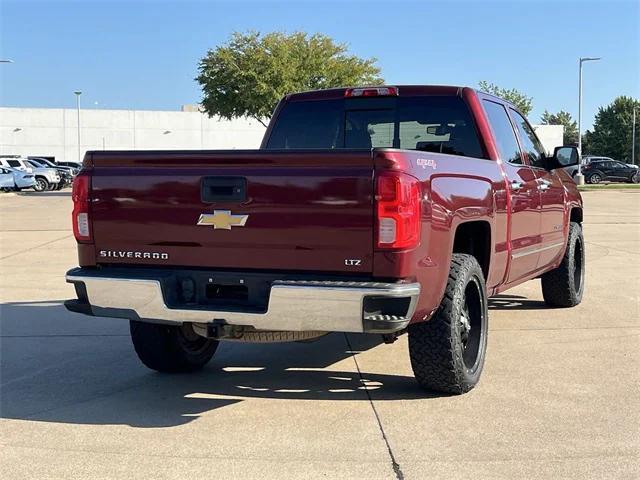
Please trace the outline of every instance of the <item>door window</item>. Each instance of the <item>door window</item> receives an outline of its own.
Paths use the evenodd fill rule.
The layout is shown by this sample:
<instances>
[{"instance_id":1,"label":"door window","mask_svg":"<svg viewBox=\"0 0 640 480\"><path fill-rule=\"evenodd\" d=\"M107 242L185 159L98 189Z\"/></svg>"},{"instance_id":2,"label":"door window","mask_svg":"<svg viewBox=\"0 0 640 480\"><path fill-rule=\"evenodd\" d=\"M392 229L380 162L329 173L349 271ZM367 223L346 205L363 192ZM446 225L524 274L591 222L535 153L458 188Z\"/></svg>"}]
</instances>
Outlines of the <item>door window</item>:
<instances>
[{"instance_id":1,"label":"door window","mask_svg":"<svg viewBox=\"0 0 640 480\"><path fill-rule=\"evenodd\" d=\"M545 159L546 155L545 150L527 121L523 116L513 109L510 109L515 123L519 133L522 146L526 153L529 160L530 165L534 167L541 168L545 168Z\"/></svg>"},{"instance_id":2,"label":"door window","mask_svg":"<svg viewBox=\"0 0 640 480\"><path fill-rule=\"evenodd\" d=\"M503 106L493 101L484 100L484 107L488 117L489 122L493 131L501 160L516 164L522 164L521 153L513 127Z\"/></svg>"}]
</instances>

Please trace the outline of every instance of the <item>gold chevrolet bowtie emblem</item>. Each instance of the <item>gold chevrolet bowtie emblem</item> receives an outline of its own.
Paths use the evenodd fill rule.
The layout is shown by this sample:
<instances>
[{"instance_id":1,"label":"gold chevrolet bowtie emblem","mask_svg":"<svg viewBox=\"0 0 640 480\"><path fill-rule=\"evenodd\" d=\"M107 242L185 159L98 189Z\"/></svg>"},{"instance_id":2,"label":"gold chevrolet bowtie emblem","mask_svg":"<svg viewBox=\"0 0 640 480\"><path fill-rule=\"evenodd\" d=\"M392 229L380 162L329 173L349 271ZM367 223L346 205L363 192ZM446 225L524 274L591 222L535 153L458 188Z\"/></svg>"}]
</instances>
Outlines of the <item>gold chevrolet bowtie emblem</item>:
<instances>
[{"instance_id":1,"label":"gold chevrolet bowtie emblem","mask_svg":"<svg viewBox=\"0 0 640 480\"><path fill-rule=\"evenodd\" d=\"M247 215L234 215L228 210L214 210L214 214L201 214L196 225L208 226L212 226L216 229L223 229L230 230L234 226L244 226L249 216Z\"/></svg>"}]
</instances>

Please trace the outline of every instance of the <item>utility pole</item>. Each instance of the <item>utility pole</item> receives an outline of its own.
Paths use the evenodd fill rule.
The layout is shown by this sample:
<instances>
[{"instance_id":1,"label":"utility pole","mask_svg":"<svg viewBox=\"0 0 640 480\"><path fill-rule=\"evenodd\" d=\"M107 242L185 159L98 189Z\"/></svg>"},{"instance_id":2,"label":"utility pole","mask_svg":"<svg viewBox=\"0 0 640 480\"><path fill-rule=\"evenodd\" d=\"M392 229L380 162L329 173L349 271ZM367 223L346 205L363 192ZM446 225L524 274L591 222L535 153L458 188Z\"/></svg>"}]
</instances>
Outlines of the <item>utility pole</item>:
<instances>
[{"instance_id":1,"label":"utility pole","mask_svg":"<svg viewBox=\"0 0 640 480\"><path fill-rule=\"evenodd\" d=\"M636 165L635 164L635 147L636 127L636 106L634 106L633 111L632 133L632 164Z\"/></svg>"},{"instance_id":2,"label":"utility pole","mask_svg":"<svg viewBox=\"0 0 640 480\"><path fill-rule=\"evenodd\" d=\"M80 114L80 96L83 92L78 90L79 91L74 91L75 96L76 94L77 104L77 127L78 147L78 163L82 163L81 150L81 137Z\"/></svg>"},{"instance_id":3,"label":"utility pole","mask_svg":"<svg viewBox=\"0 0 640 480\"><path fill-rule=\"evenodd\" d=\"M596 61L602 59L599 57L579 57L579 91L578 126L578 149L581 157L582 155L582 132L581 128L582 114L582 67L584 62L591 61ZM580 158L580 162L578 165L578 170L575 179L577 184L582 185L584 184L584 177L582 174L582 161Z\"/></svg>"}]
</instances>

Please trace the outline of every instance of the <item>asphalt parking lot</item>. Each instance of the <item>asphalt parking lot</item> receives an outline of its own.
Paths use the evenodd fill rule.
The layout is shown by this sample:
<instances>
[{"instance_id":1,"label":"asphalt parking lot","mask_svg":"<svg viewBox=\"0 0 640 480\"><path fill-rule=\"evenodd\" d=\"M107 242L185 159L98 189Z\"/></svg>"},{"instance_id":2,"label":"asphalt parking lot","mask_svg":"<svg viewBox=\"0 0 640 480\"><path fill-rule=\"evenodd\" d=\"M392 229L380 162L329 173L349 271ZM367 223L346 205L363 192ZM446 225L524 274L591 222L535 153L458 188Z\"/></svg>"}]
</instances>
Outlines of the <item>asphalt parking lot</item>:
<instances>
[{"instance_id":1,"label":"asphalt parking lot","mask_svg":"<svg viewBox=\"0 0 640 480\"><path fill-rule=\"evenodd\" d=\"M584 302L574 309L546 309L543 303L537 280L492 299L487 363L479 386L468 394L456 397L432 396L418 389L413 380L404 337L392 345L382 345L377 337L333 334L313 343L262 345L225 343L202 373L170 377L144 369L130 345L127 321L85 317L67 312L61 303L75 293L64 281L65 270L76 265L75 241L70 231L70 191L0 195L0 396L0 477L4 479L47 478L306 478L426 479L435 478L640 478L640 190L585 192L585 233L587 252L587 281Z\"/></svg>"}]
</instances>

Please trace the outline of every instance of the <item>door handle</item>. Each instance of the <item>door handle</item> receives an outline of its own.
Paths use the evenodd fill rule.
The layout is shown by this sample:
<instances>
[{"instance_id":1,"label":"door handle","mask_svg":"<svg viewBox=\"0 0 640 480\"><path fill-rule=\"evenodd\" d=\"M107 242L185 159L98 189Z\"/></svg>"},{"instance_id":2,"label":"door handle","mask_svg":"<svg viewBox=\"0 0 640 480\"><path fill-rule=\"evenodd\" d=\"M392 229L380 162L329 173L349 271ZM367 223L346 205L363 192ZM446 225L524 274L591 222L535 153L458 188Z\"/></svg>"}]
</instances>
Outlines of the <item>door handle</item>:
<instances>
[{"instance_id":1,"label":"door handle","mask_svg":"<svg viewBox=\"0 0 640 480\"><path fill-rule=\"evenodd\" d=\"M510 186L513 191L519 191L521 188L522 190L523 185L521 182L515 180L511 182Z\"/></svg>"},{"instance_id":2,"label":"door handle","mask_svg":"<svg viewBox=\"0 0 640 480\"><path fill-rule=\"evenodd\" d=\"M548 190L550 187L552 183L552 182L545 179L538 179L539 182L538 189L543 192Z\"/></svg>"}]
</instances>

